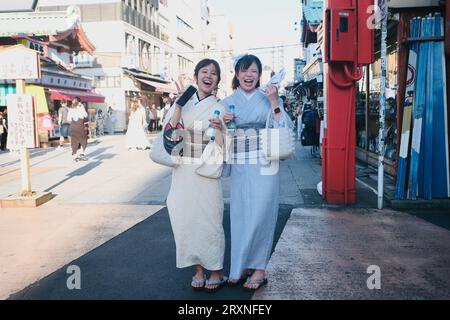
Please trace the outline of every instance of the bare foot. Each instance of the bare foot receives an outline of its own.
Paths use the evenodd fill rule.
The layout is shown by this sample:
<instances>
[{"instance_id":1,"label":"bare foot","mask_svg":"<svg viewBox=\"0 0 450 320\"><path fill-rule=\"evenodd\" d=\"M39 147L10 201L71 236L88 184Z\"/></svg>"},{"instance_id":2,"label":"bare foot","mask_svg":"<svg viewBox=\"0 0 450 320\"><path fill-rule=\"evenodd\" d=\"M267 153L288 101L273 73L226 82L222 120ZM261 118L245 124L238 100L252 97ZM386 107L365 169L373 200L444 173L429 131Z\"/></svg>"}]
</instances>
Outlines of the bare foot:
<instances>
[{"instance_id":1,"label":"bare foot","mask_svg":"<svg viewBox=\"0 0 450 320\"><path fill-rule=\"evenodd\" d=\"M215 290L219 288L222 285L221 282L223 279L224 278L221 271L213 271L210 276L208 280L205 285L205 289L210 290Z\"/></svg>"},{"instance_id":2,"label":"bare foot","mask_svg":"<svg viewBox=\"0 0 450 320\"><path fill-rule=\"evenodd\" d=\"M239 279L231 279L231 278L228 280L229 284L234 285L235 285L239 284L247 279L247 277L251 276L254 271L254 269L245 269L242 273Z\"/></svg>"},{"instance_id":3,"label":"bare foot","mask_svg":"<svg viewBox=\"0 0 450 320\"><path fill-rule=\"evenodd\" d=\"M244 283L243 287L252 290L256 290L258 289L267 282L267 279L265 277L265 271L263 270L255 270L251 277L249 277L251 278Z\"/></svg>"},{"instance_id":4,"label":"bare foot","mask_svg":"<svg viewBox=\"0 0 450 320\"><path fill-rule=\"evenodd\" d=\"M199 268L197 268L197 272L196 273L192 279L191 286L195 289L200 289L204 287L205 285L205 277L204 270Z\"/></svg>"}]
</instances>

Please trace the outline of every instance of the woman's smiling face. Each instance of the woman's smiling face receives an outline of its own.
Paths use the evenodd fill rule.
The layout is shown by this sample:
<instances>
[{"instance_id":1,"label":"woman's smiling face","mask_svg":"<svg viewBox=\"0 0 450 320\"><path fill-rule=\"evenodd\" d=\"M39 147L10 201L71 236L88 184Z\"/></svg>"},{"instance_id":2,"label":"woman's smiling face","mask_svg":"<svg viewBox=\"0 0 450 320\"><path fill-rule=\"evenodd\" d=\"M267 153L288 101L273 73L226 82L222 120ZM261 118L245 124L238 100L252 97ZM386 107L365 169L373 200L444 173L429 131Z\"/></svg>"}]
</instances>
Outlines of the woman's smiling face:
<instances>
[{"instance_id":1,"label":"woman's smiling face","mask_svg":"<svg viewBox=\"0 0 450 320\"><path fill-rule=\"evenodd\" d=\"M205 94L206 95L212 94L212 93L217 87L219 77L218 72L213 64L209 64L199 70L198 75L196 79L198 88L199 89L199 93L201 92Z\"/></svg>"},{"instance_id":2,"label":"woman's smiling face","mask_svg":"<svg viewBox=\"0 0 450 320\"><path fill-rule=\"evenodd\" d=\"M244 70L245 69L240 69L237 75L237 78L239 82L239 86L246 92L251 92L255 89L260 78L260 73L257 65L254 61L249 67L248 69Z\"/></svg>"}]
</instances>

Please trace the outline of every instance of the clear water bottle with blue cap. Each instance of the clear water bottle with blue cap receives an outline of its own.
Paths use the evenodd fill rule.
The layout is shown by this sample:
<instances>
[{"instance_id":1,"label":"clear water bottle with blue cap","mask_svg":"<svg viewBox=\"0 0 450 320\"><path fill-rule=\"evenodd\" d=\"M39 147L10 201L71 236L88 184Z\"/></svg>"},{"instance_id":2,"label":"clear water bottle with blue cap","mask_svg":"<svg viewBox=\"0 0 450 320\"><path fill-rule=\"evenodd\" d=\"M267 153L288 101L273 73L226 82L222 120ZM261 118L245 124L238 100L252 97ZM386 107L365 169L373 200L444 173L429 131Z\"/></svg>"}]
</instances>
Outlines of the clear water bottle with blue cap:
<instances>
[{"instance_id":1,"label":"clear water bottle with blue cap","mask_svg":"<svg viewBox=\"0 0 450 320\"><path fill-rule=\"evenodd\" d=\"M237 128L234 118L228 123L227 127L231 134L234 134ZM235 105L230 105L229 107L230 113L234 114L233 115L234 117L235 113Z\"/></svg>"},{"instance_id":2,"label":"clear water bottle with blue cap","mask_svg":"<svg viewBox=\"0 0 450 320\"><path fill-rule=\"evenodd\" d=\"M210 139L211 140L215 140L216 129L213 127L211 123L210 123L207 129L206 134ZM220 113L220 111L218 110L214 110L213 114L213 118L215 119L219 119Z\"/></svg>"}]
</instances>

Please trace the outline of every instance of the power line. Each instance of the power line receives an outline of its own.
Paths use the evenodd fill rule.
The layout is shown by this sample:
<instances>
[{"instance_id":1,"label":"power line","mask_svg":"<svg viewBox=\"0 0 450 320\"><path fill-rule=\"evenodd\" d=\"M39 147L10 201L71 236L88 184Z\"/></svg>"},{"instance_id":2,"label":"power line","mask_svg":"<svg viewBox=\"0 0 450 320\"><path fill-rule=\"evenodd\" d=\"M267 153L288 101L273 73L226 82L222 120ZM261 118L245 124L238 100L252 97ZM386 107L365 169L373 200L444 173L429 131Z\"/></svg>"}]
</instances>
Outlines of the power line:
<instances>
[{"instance_id":1,"label":"power line","mask_svg":"<svg viewBox=\"0 0 450 320\"><path fill-rule=\"evenodd\" d=\"M166 55L166 53L171 54L197 54L220 53L228 53L235 52L234 48L227 50L218 50L196 51L164 51L157 53L148 53L154 56L157 55ZM280 49L291 48L301 46L301 44L292 44L288 45L271 46L263 47L249 48L241 51L245 52L249 52L253 51L266 50L270 49L270 51L260 52L260 54L266 53L270 53L273 51L271 50ZM116 56L122 54L122 52L116 52L115 54L111 53L107 53L95 52L95 55L108 56Z\"/></svg>"}]
</instances>

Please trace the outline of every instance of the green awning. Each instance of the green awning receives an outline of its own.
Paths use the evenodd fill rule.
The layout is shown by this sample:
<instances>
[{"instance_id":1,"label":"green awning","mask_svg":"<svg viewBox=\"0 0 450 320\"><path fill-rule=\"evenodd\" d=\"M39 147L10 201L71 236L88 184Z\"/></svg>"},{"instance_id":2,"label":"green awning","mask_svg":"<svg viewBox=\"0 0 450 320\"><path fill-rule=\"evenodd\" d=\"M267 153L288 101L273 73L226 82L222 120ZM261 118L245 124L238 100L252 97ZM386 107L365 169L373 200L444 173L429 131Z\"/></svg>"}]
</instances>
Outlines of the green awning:
<instances>
[{"instance_id":1,"label":"green awning","mask_svg":"<svg viewBox=\"0 0 450 320\"><path fill-rule=\"evenodd\" d=\"M16 92L16 86L13 84L0 84L0 106L5 107L6 107L6 96L9 94L15 94Z\"/></svg>"}]
</instances>

